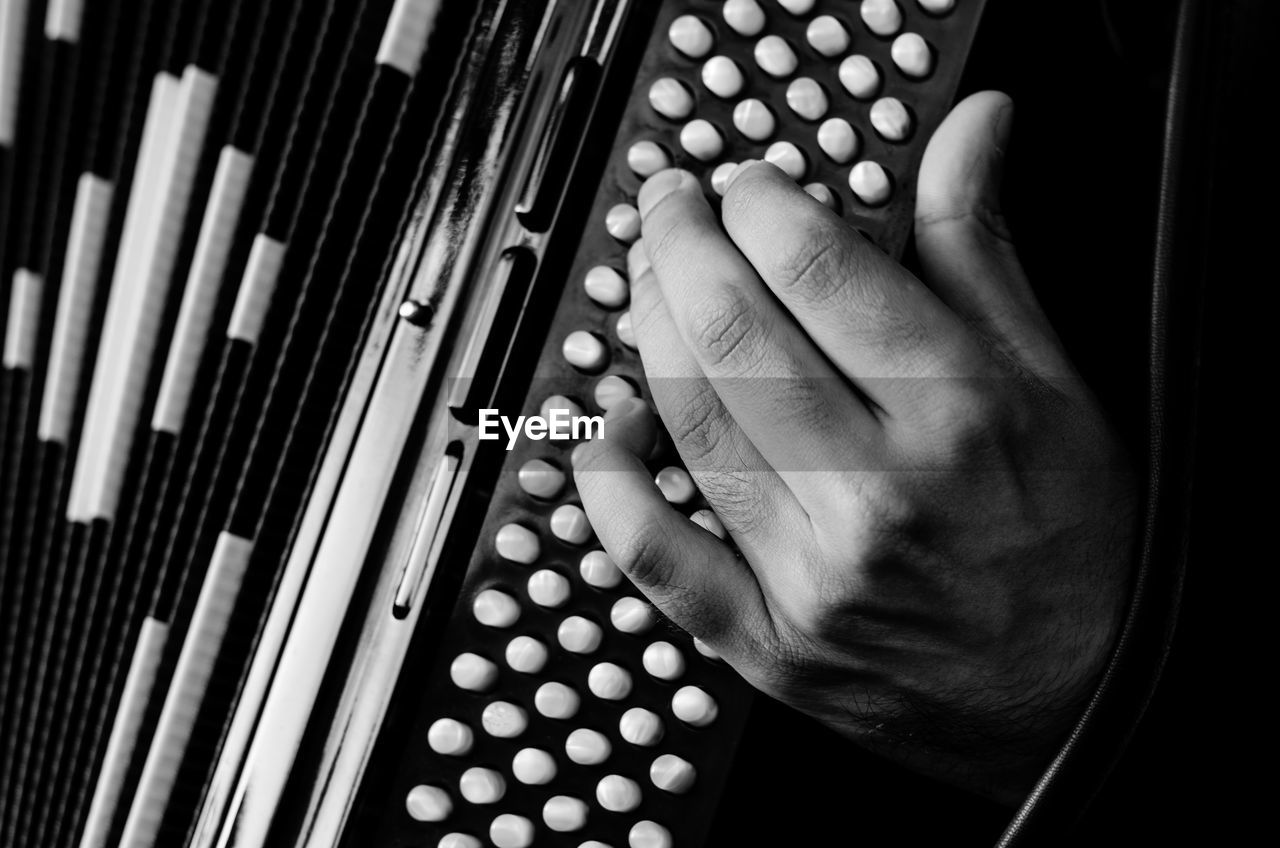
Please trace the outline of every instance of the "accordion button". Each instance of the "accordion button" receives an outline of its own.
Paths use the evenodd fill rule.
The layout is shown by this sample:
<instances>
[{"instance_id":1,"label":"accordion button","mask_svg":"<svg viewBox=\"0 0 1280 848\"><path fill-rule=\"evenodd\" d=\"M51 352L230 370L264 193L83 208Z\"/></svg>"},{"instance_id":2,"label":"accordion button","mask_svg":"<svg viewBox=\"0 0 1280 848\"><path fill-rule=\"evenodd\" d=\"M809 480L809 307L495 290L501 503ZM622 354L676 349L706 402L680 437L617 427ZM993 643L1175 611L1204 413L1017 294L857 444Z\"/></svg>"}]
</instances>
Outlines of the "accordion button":
<instances>
[{"instance_id":1,"label":"accordion button","mask_svg":"<svg viewBox=\"0 0 1280 848\"><path fill-rule=\"evenodd\" d=\"M786 94L787 103L793 112L804 120L815 121L825 115L829 107L829 102L826 94L821 85L811 78L803 77L795 80L789 85Z\"/></svg>"},{"instance_id":2,"label":"accordion button","mask_svg":"<svg viewBox=\"0 0 1280 848\"><path fill-rule=\"evenodd\" d=\"M482 844L479 839L469 834L457 833L450 833L443 836L437 844L437 848L482 848Z\"/></svg>"},{"instance_id":3,"label":"accordion button","mask_svg":"<svg viewBox=\"0 0 1280 848\"><path fill-rule=\"evenodd\" d=\"M658 472L655 478L655 483L669 503L682 504L688 503L697 492L693 479L685 469L669 465Z\"/></svg>"},{"instance_id":4,"label":"accordion button","mask_svg":"<svg viewBox=\"0 0 1280 848\"><path fill-rule=\"evenodd\" d=\"M534 459L527 462L519 469L517 477L520 488L532 497L549 500L557 496L564 487L566 476L562 470L542 459Z\"/></svg>"},{"instance_id":5,"label":"accordion button","mask_svg":"<svg viewBox=\"0 0 1280 848\"><path fill-rule=\"evenodd\" d=\"M715 56L708 60L704 65L701 71L701 78L706 88L714 94L723 99L729 99L740 93L745 83L745 79L743 73L735 61L725 56Z\"/></svg>"},{"instance_id":6,"label":"accordion button","mask_svg":"<svg viewBox=\"0 0 1280 848\"><path fill-rule=\"evenodd\" d=\"M637 390L631 383L624 378L616 375L608 375L600 380L596 385L594 391L594 398L597 405L606 412L615 405L623 400L637 396Z\"/></svg>"},{"instance_id":7,"label":"accordion button","mask_svg":"<svg viewBox=\"0 0 1280 848\"><path fill-rule=\"evenodd\" d=\"M806 31L806 39L814 50L825 57L832 58L841 54L848 49L850 42L850 36L841 22L830 15L821 15L810 22Z\"/></svg>"},{"instance_id":8,"label":"accordion button","mask_svg":"<svg viewBox=\"0 0 1280 848\"><path fill-rule=\"evenodd\" d=\"M596 786L596 796L598 801L603 808L612 812L628 812L638 807L642 799L642 794L639 786L635 781L620 775L613 774L602 778Z\"/></svg>"},{"instance_id":9,"label":"accordion button","mask_svg":"<svg viewBox=\"0 0 1280 848\"><path fill-rule=\"evenodd\" d=\"M776 131L776 119L771 109L759 99L749 98L738 103L733 110L733 122L735 127L743 136L754 141L762 141L770 137ZM732 165L723 176L726 187L729 174L731 174L737 163L725 163Z\"/></svg>"},{"instance_id":10,"label":"accordion button","mask_svg":"<svg viewBox=\"0 0 1280 848\"><path fill-rule=\"evenodd\" d=\"M557 719L569 719L577 713L580 703L579 695L570 687L560 682L548 682L539 687L535 694L535 707L540 714L548 718Z\"/></svg>"},{"instance_id":11,"label":"accordion button","mask_svg":"<svg viewBox=\"0 0 1280 848\"><path fill-rule=\"evenodd\" d=\"M579 728L570 733L565 742L565 751L570 760L579 765L597 765L607 760L611 753L611 744L605 736L597 731L584 728Z\"/></svg>"},{"instance_id":12,"label":"accordion button","mask_svg":"<svg viewBox=\"0 0 1280 848\"><path fill-rule=\"evenodd\" d=\"M931 73L933 66L933 54L927 42L918 33L904 33L896 38L891 47L891 56L895 64L905 75L915 78L923 78Z\"/></svg>"},{"instance_id":13,"label":"accordion button","mask_svg":"<svg viewBox=\"0 0 1280 848\"><path fill-rule=\"evenodd\" d=\"M533 674L542 670L548 660L548 650L544 643L535 638L528 636L518 636L511 640L506 647L505 656L508 665L515 671L527 674Z\"/></svg>"},{"instance_id":14,"label":"accordion button","mask_svg":"<svg viewBox=\"0 0 1280 848\"><path fill-rule=\"evenodd\" d=\"M629 292L627 282L618 271L607 266L595 266L588 271L584 278L583 286L586 293L593 302L607 309L616 309L626 304Z\"/></svg>"},{"instance_id":15,"label":"accordion button","mask_svg":"<svg viewBox=\"0 0 1280 848\"><path fill-rule=\"evenodd\" d=\"M857 163L852 169L849 176L849 185L854 194L864 203L870 206L877 206L883 204L889 199L891 192L891 184L887 173L878 163L867 161Z\"/></svg>"},{"instance_id":16,"label":"accordion button","mask_svg":"<svg viewBox=\"0 0 1280 848\"><path fill-rule=\"evenodd\" d=\"M558 573L544 568L532 575L527 584L527 589L530 599L537 605L548 608L557 608L561 606L568 600L570 593L570 585L567 579Z\"/></svg>"},{"instance_id":17,"label":"accordion button","mask_svg":"<svg viewBox=\"0 0 1280 848\"><path fill-rule=\"evenodd\" d=\"M653 607L643 600L633 597L625 597L618 600L611 609L610 616L611 622L616 629L624 633L639 634L646 632L653 627L656 621L656 615Z\"/></svg>"},{"instance_id":18,"label":"accordion button","mask_svg":"<svg viewBox=\"0 0 1280 848\"><path fill-rule=\"evenodd\" d=\"M916 0L922 8L929 13L939 15L948 13L955 7L955 0Z\"/></svg>"},{"instance_id":19,"label":"accordion button","mask_svg":"<svg viewBox=\"0 0 1280 848\"><path fill-rule=\"evenodd\" d=\"M859 144L856 132L847 120L840 118L831 118L824 122L819 128L817 135L818 146L833 161L839 164L844 164L850 161L857 155Z\"/></svg>"},{"instance_id":20,"label":"accordion button","mask_svg":"<svg viewBox=\"0 0 1280 848\"><path fill-rule=\"evenodd\" d=\"M630 673L614 663L606 662L595 665L588 674L588 687L595 696L604 700L618 701L625 698L632 692L632 679Z\"/></svg>"},{"instance_id":21,"label":"accordion button","mask_svg":"<svg viewBox=\"0 0 1280 848\"><path fill-rule=\"evenodd\" d=\"M785 141L778 141L768 147L765 152L764 159L778 167L794 180L799 180L803 179L807 170L807 163L803 154L795 144Z\"/></svg>"},{"instance_id":22,"label":"accordion button","mask_svg":"<svg viewBox=\"0 0 1280 848\"><path fill-rule=\"evenodd\" d=\"M540 415L545 418L552 418L552 410L565 410L570 417L578 417L584 414L580 405L572 400L562 395L552 395L544 400L540 407Z\"/></svg>"},{"instance_id":23,"label":"accordion button","mask_svg":"<svg viewBox=\"0 0 1280 848\"><path fill-rule=\"evenodd\" d=\"M706 727L715 721L718 715L718 705L708 693L696 686L685 686L678 690L673 697L671 705L674 715L680 720L694 727Z\"/></svg>"},{"instance_id":24,"label":"accordion button","mask_svg":"<svg viewBox=\"0 0 1280 848\"><path fill-rule=\"evenodd\" d=\"M579 330L570 333L564 340L562 346L562 352L565 359L575 367L581 370L590 372L599 370L607 364L608 358L608 349L602 341L590 332Z\"/></svg>"},{"instance_id":25,"label":"accordion button","mask_svg":"<svg viewBox=\"0 0 1280 848\"><path fill-rule=\"evenodd\" d=\"M483 711L481 718L482 727L489 735L499 738L514 738L523 733L527 726L528 722L526 711L517 705L504 701L496 701L487 705Z\"/></svg>"},{"instance_id":26,"label":"accordion button","mask_svg":"<svg viewBox=\"0 0 1280 848\"><path fill-rule=\"evenodd\" d=\"M549 521L551 531L554 536L564 542L573 545L582 545L588 542L592 536L592 529L585 513L580 506L572 504L566 504L557 508L552 514Z\"/></svg>"},{"instance_id":27,"label":"accordion button","mask_svg":"<svg viewBox=\"0 0 1280 848\"><path fill-rule=\"evenodd\" d=\"M891 97L885 97L876 101L872 106L869 113L870 122L877 133L888 141L899 142L904 140L910 135L912 128L912 118L910 112L899 99Z\"/></svg>"},{"instance_id":28,"label":"accordion button","mask_svg":"<svg viewBox=\"0 0 1280 848\"><path fill-rule=\"evenodd\" d=\"M615 325L615 331L619 339L623 344L632 349L637 349L637 342L634 333L634 327L631 313L628 311L623 313L619 316Z\"/></svg>"},{"instance_id":29,"label":"accordion button","mask_svg":"<svg viewBox=\"0 0 1280 848\"><path fill-rule=\"evenodd\" d=\"M658 679L668 681L675 680L682 676L685 670L685 660L678 648L666 641L658 641L647 646L642 657L642 663L647 673Z\"/></svg>"},{"instance_id":30,"label":"accordion button","mask_svg":"<svg viewBox=\"0 0 1280 848\"><path fill-rule=\"evenodd\" d=\"M543 820L551 830L558 832L571 832L579 830L585 825L588 811L586 803L579 799L563 795L558 795L548 799L543 808Z\"/></svg>"},{"instance_id":31,"label":"accordion button","mask_svg":"<svg viewBox=\"0 0 1280 848\"><path fill-rule=\"evenodd\" d=\"M506 787L505 781L501 774L491 769L478 767L474 767L466 770L460 778L459 787L460 794L469 802L475 804L489 804L494 803L501 799L505 793Z\"/></svg>"},{"instance_id":32,"label":"accordion button","mask_svg":"<svg viewBox=\"0 0 1280 848\"><path fill-rule=\"evenodd\" d=\"M722 14L725 21L732 29L740 35L749 37L757 34L765 27L765 14L756 0L728 0L724 3Z\"/></svg>"},{"instance_id":33,"label":"accordion button","mask_svg":"<svg viewBox=\"0 0 1280 848\"><path fill-rule=\"evenodd\" d=\"M550 782L556 776L557 768L554 760L548 752L535 748L524 748L517 753L512 761L512 772L516 779L525 785L544 785Z\"/></svg>"},{"instance_id":34,"label":"accordion button","mask_svg":"<svg viewBox=\"0 0 1280 848\"><path fill-rule=\"evenodd\" d=\"M682 120L692 113L694 106L693 96L681 82L669 77L663 77L655 81L650 87L648 96L651 107L660 115L671 120Z\"/></svg>"},{"instance_id":35,"label":"accordion button","mask_svg":"<svg viewBox=\"0 0 1280 848\"><path fill-rule=\"evenodd\" d=\"M650 820L643 820L633 825L628 834L628 842L629 848L673 848L673 839L670 830Z\"/></svg>"},{"instance_id":36,"label":"accordion button","mask_svg":"<svg viewBox=\"0 0 1280 848\"><path fill-rule=\"evenodd\" d=\"M617 204L606 213L605 227L609 234L619 241L628 244L640 236L641 221L639 213L634 206L627 204Z\"/></svg>"},{"instance_id":37,"label":"accordion button","mask_svg":"<svg viewBox=\"0 0 1280 848\"><path fill-rule=\"evenodd\" d=\"M710 660L720 660L720 654L701 640L695 637L693 641L694 646L698 653Z\"/></svg>"},{"instance_id":38,"label":"accordion button","mask_svg":"<svg viewBox=\"0 0 1280 848\"><path fill-rule=\"evenodd\" d=\"M718 196L723 196L727 190L730 177L738 166L737 162L726 162L717 166L712 172L710 179L710 183L713 190Z\"/></svg>"},{"instance_id":39,"label":"accordion button","mask_svg":"<svg viewBox=\"0 0 1280 848\"><path fill-rule=\"evenodd\" d=\"M754 48L753 55L758 66L769 75L780 78L788 76L795 71L798 65L798 59L789 44L781 37L774 35L769 35L759 40Z\"/></svg>"},{"instance_id":40,"label":"accordion button","mask_svg":"<svg viewBox=\"0 0 1280 848\"><path fill-rule=\"evenodd\" d=\"M842 85L851 96L860 99L868 99L874 96L879 89L881 80L879 70L873 61L864 55L855 55L845 58L841 63L838 70L838 76Z\"/></svg>"},{"instance_id":41,"label":"accordion button","mask_svg":"<svg viewBox=\"0 0 1280 848\"><path fill-rule=\"evenodd\" d=\"M714 41L713 33L703 21L694 15L682 15L673 20L668 30L668 37L671 43L679 52L692 59L698 59L706 55L712 48Z\"/></svg>"},{"instance_id":42,"label":"accordion button","mask_svg":"<svg viewBox=\"0 0 1280 848\"><path fill-rule=\"evenodd\" d=\"M680 133L680 142L683 149L692 156L701 161L706 162L714 159L722 153L724 144L723 139L714 125L703 119L695 119L684 126Z\"/></svg>"},{"instance_id":43,"label":"accordion button","mask_svg":"<svg viewBox=\"0 0 1280 848\"><path fill-rule=\"evenodd\" d=\"M813 8L815 4L815 0L778 0L780 6L781 6L792 15L799 16L809 13Z\"/></svg>"},{"instance_id":44,"label":"accordion button","mask_svg":"<svg viewBox=\"0 0 1280 848\"><path fill-rule=\"evenodd\" d=\"M534 563L540 555L540 541L536 533L529 529L518 524L511 523L501 526L495 535L495 548L499 556L507 560L527 565Z\"/></svg>"},{"instance_id":45,"label":"accordion button","mask_svg":"<svg viewBox=\"0 0 1280 848\"><path fill-rule=\"evenodd\" d=\"M577 848L612 848L612 846L597 840L590 840L582 843Z\"/></svg>"},{"instance_id":46,"label":"accordion button","mask_svg":"<svg viewBox=\"0 0 1280 848\"><path fill-rule=\"evenodd\" d=\"M474 735L468 726L456 720L446 718L438 720L432 724L428 731L428 744L433 752L447 756L461 756L466 754L471 750L474 740Z\"/></svg>"},{"instance_id":47,"label":"accordion button","mask_svg":"<svg viewBox=\"0 0 1280 848\"><path fill-rule=\"evenodd\" d=\"M623 575L611 558L602 550L588 552L581 560L579 570L582 578L588 585L600 589L613 589L621 582Z\"/></svg>"},{"instance_id":48,"label":"accordion button","mask_svg":"<svg viewBox=\"0 0 1280 848\"><path fill-rule=\"evenodd\" d=\"M696 780L696 769L692 764L680 757L672 754L665 754L656 758L650 766L650 777L655 786L667 792L675 794L683 794L693 787Z\"/></svg>"},{"instance_id":49,"label":"accordion button","mask_svg":"<svg viewBox=\"0 0 1280 848\"><path fill-rule=\"evenodd\" d=\"M833 191L827 186L821 183L811 183L804 186L804 191L816 199L820 203L838 214L840 211L840 204L839 199Z\"/></svg>"},{"instance_id":50,"label":"accordion button","mask_svg":"<svg viewBox=\"0 0 1280 848\"><path fill-rule=\"evenodd\" d=\"M452 802L448 794L443 789L433 786L419 785L412 788L407 794L405 802L406 809L410 816L419 822L439 822L445 820L452 812Z\"/></svg>"},{"instance_id":51,"label":"accordion button","mask_svg":"<svg viewBox=\"0 0 1280 848\"><path fill-rule=\"evenodd\" d=\"M636 707L626 711L619 720L619 733L624 740L634 745L649 747L655 745L660 742L664 734L664 728L661 718L655 713L647 709Z\"/></svg>"},{"instance_id":52,"label":"accordion button","mask_svg":"<svg viewBox=\"0 0 1280 848\"><path fill-rule=\"evenodd\" d=\"M478 594L473 603L473 612L477 621L487 626L498 628L504 628L509 627L517 621L520 615L520 608L517 602L509 595L501 591L493 589L487 589Z\"/></svg>"},{"instance_id":53,"label":"accordion button","mask_svg":"<svg viewBox=\"0 0 1280 848\"><path fill-rule=\"evenodd\" d=\"M714 512L708 509L701 509L696 511L689 516L690 520L699 526L716 536L722 540L726 539L727 533L720 519L716 516Z\"/></svg>"},{"instance_id":54,"label":"accordion button","mask_svg":"<svg viewBox=\"0 0 1280 848\"><path fill-rule=\"evenodd\" d=\"M664 148L652 141L639 141L629 147L627 157L628 166L638 177L645 178L672 166L670 157Z\"/></svg>"},{"instance_id":55,"label":"accordion button","mask_svg":"<svg viewBox=\"0 0 1280 848\"><path fill-rule=\"evenodd\" d=\"M491 822L489 832L490 839L497 848L529 848L533 843L535 832L534 824L525 817L513 814L501 814Z\"/></svg>"},{"instance_id":56,"label":"accordion button","mask_svg":"<svg viewBox=\"0 0 1280 848\"><path fill-rule=\"evenodd\" d=\"M864 0L860 8L861 17L870 31L880 36L890 36L897 32L902 26L902 14L894 0Z\"/></svg>"},{"instance_id":57,"label":"accordion button","mask_svg":"<svg viewBox=\"0 0 1280 848\"><path fill-rule=\"evenodd\" d=\"M578 654L589 654L594 652L601 643L603 634L601 628L593 622L580 616L572 616L562 621L557 630L557 637L560 644L565 650Z\"/></svg>"},{"instance_id":58,"label":"accordion button","mask_svg":"<svg viewBox=\"0 0 1280 848\"><path fill-rule=\"evenodd\" d=\"M481 692L490 689L496 681L498 676L498 667L492 662L476 654L468 652L457 656L451 664L450 673L453 683L460 688L468 691Z\"/></svg>"}]
</instances>

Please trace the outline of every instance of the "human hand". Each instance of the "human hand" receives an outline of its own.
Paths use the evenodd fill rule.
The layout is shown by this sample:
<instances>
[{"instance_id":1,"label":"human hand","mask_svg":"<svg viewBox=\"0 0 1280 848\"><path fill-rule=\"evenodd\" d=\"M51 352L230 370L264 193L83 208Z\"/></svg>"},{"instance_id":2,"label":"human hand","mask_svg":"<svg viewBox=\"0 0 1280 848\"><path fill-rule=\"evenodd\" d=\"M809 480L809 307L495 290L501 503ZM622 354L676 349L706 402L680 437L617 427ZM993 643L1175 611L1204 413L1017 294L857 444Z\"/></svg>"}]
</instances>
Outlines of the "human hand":
<instances>
[{"instance_id":1,"label":"human hand","mask_svg":"<svg viewBox=\"0 0 1280 848\"><path fill-rule=\"evenodd\" d=\"M770 164L743 165L736 172L722 203L723 229L693 176L672 169L653 176L641 188L642 239L630 252L633 325L654 403L682 459L731 537L732 547L667 504L644 463L658 438L655 422L643 401L628 401L609 411L603 439L584 445L575 459L575 477L587 513L607 552L646 595L676 623L714 648L753 685L869 747L914 769L1011 803L1022 797L1070 728L1103 668L1123 611L1135 527L1136 481L1116 437L1036 304L999 212L996 188L1013 107L1005 96L988 91L958 105L928 145L919 178L915 232L924 283L892 261Z\"/></svg>"}]
</instances>

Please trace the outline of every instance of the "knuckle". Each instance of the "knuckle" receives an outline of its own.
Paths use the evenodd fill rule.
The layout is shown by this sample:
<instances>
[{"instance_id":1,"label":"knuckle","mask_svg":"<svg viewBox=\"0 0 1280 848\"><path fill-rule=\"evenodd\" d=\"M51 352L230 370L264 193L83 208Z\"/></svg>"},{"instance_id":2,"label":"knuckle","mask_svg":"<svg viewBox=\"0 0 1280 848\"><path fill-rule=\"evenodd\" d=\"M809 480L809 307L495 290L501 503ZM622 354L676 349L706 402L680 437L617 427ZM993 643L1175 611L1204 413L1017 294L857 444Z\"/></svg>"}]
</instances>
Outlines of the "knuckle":
<instances>
[{"instance_id":1,"label":"knuckle","mask_svg":"<svg viewBox=\"0 0 1280 848\"><path fill-rule=\"evenodd\" d=\"M832 227L818 225L806 230L807 237L799 240L781 240L774 258L775 271L773 283L779 290L779 294L808 306L819 307L828 304L844 291L849 280L858 278L861 273L860 264L847 248L847 234L835 231Z\"/></svg>"},{"instance_id":2,"label":"knuckle","mask_svg":"<svg viewBox=\"0 0 1280 848\"><path fill-rule=\"evenodd\" d=\"M672 546L669 534L662 522L653 517L635 523L629 532L609 548L609 554L619 568L635 583L642 588L655 588L667 585L672 569Z\"/></svg>"},{"instance_id":3,"label":"knuckle","mask_svg":"<svg viewBox=\"0 0 1280 848\"><path fill-rule=\"evenodd\" d=\"M700 353L702 358L714 368L734 366L738 372L748 370L753 363L759 334L757 314L753 306L742 293L734 289L723 289L702 298L691 306L688 317L691 343Z\"/></svg>"},{"instance_id":4,"label":"knuckle","mask_svg":"<svg viewBox=\"0 0 1280 848\"><path fill-rule=\"evenodd\" d=\"M696 469L695 478L703 495L712 506L728 528L732 530L743 528L760 528L767 517L764 510L765 501L757 483L750 478L750 472L725 467L705 468Z\"/></svg>"},{"instance_id":5,"label":"knuckle","mask_svg":"<svg viewBox=\"0 0 1280 848\"><path fill-rule=\"evenodd\" d=\"M671 436L682 456L690 463L697 463L713 453L725 434L725 411L718 398L707 386L701 390L691 392L680 407L665 421Z\"/></svg>"}]
</instances>

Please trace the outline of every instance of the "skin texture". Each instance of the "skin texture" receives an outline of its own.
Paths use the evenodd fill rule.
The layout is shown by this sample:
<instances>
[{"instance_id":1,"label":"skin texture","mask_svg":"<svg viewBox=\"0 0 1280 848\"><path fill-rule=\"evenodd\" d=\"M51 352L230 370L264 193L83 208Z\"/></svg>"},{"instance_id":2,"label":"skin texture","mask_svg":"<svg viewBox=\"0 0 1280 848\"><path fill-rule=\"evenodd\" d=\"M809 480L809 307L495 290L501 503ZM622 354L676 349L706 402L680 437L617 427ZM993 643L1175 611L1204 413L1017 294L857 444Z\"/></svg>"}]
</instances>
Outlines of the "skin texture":
<instances>
[{"instance_id":1,"label":"skin texture","mask_svg":"<svg viewBox=\"0 0 1280 848\"><path fill-rule=\"evenodd\" d=\"M646 595L679 625L710 644L752 684L898 763L1011 804L1023 797L1070 728L1103 668L1123 611L1134 536L1136 479L1102 411L1067 359L1025 278L997 205L1000 171L1013 109L1005 95L985 91L959 104L930 141L919 177L915 232L923 279L914 278L770 164L745 163L735 172L717 217L693 176L675 169L652 176L641 189L642 237L629 254L634 331L658 416L730 538L721 541L667 504L646 465L661 435L646 402L631 399L609 410L602 439L580 447L574 473L585 509L607 552Z\"/></svg>"}]
</instances>

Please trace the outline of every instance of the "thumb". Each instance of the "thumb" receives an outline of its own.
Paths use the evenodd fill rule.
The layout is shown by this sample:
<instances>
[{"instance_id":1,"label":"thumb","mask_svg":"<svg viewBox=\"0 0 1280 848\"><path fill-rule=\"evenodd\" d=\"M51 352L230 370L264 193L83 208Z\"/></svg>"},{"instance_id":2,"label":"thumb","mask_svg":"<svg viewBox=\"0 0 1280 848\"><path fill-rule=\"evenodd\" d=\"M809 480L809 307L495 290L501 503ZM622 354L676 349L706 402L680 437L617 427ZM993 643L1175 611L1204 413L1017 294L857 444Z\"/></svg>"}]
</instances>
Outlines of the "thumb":
<instances>
[{"instance_id":1,"label":"thumb","mask_svg":"<svg viewBox=\"0 0 1280 848\"><path fill-rule=\"evenodd\" d=\"M1066 376L1072 373L1058 339L1036 300L1019 261L1000 208L999 195L1005 152L1011 133L1013 102L1001 92L974 93L956 106L935 132L927 147L919 173L915 225L917 250L925 280L939 297L986 336L989 342L1043 377Z\"/></svg>"}]
</instances>

